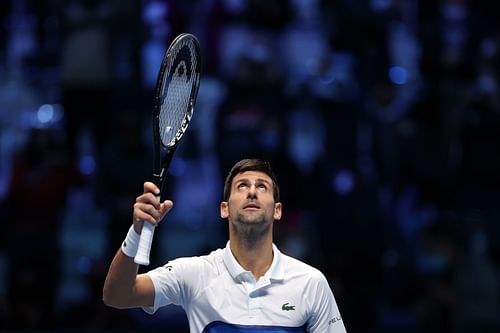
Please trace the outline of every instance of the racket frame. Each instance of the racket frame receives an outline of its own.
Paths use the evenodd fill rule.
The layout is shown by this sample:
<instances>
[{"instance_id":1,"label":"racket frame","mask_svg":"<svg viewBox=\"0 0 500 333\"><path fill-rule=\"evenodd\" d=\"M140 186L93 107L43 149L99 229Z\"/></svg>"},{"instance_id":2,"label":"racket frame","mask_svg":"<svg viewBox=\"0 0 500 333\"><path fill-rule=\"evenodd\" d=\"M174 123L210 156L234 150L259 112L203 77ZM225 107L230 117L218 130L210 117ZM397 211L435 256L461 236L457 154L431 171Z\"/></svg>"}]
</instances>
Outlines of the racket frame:
<instances>
[{"instance_id":1,"label":"racket frame","mask_svg":"<svg viewBox=\"0 0 500 333\"><path fill-rule=\"evenodd\" d=\"M193 114L195 102L198 94L201 69L201 57L199 41L194 35L186 33L182 33L175 38L172 42L164 57L157 80L153 108L153 136L154 148L152 181L162 191L165 179L171 162L176 149L181 138L185 132L191 120ZM192 39L194 47L195 57L197 60L195 70L193 74L198 76L194 78L194 85L190 96L188 109L184 116L181 126L172 140L167 146L162 142L160 132L160 120L161 100L163 88L163 82L166 74L166 70L172 61L172 52L177 44L182 42L186 38Z\"/></svg>"},{"instance_id":2,"label":"racket frame","mask_svg":"<svg viewBox=\"0 0 500 333\"><path fill-rule=\"evenodd\" d=\"M199 41L193 34L184 33L179 35L173 40L164 56L157 79L153 107L153 168L152 181L160 190L158 197L161 201L161 195L169 167L176 149L190 122L192 117L200 83L201 67L201 55ZM186 39L191 39L194 47L194 56L196 60L196 66L193 75L195 75L193 88L191 90L188 108L185 113L179 129L172 140L166 146L162 141L160 130L160 114L162 103L162 93L164 90L163 82L167 73L167 69L173 60L172 52L176 49L178 43L182 43ZM149 263L149 255L154 232L154 226L150 223L145 221L142 229L138 252L134 260L138 264L147 266Z\"/></svg>"}]
</instances>

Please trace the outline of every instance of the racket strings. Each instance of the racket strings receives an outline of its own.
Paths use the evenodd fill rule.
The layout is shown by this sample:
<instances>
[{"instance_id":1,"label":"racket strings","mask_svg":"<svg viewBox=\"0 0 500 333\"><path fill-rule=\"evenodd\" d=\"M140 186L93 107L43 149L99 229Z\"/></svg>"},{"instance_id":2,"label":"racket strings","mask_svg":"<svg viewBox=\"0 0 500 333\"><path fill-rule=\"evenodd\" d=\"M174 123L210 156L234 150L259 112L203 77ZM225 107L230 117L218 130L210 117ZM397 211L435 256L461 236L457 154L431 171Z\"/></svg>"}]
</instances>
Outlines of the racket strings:
<instances>
[{"instance_id":1,"label":"racket strings","mask_svg":"<svg viewBox=\"0 0 500 333\"><path fill-rule=\"evenodd\" d=\"M159 123L161 140L163 144L168 147L173 146L182 134L189 121L191 108L190 104L192 92L196 79L196 72L197 60L195 54L194 46L189 43L182 43L178 48L173 49L172 60L166 73L162 88L161 101L162 101L159 114Z\"/></svg>"}]
</instances>

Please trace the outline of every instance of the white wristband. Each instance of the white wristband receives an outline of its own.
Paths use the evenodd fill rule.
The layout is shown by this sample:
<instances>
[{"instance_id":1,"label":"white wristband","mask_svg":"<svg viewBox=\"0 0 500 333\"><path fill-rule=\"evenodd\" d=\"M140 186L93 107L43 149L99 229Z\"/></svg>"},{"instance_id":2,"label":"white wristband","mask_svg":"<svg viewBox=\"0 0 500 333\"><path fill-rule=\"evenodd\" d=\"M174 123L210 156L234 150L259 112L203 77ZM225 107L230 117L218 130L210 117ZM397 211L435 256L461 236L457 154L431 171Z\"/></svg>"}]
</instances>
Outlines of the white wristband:
<instances>
[{"instance_id":1,"label":"white wristband","mask_svg":"<svg viewBox=\"0 0 500 333\"><path fill-rule=\"evenodd\" d=\"M129 257L134 257L137 253L140 238L140 234L137 233L134 229L133 225L132 225L129 230L125 239L122 244L121 249L124 254Z\"/></svg>"}]
</instances>

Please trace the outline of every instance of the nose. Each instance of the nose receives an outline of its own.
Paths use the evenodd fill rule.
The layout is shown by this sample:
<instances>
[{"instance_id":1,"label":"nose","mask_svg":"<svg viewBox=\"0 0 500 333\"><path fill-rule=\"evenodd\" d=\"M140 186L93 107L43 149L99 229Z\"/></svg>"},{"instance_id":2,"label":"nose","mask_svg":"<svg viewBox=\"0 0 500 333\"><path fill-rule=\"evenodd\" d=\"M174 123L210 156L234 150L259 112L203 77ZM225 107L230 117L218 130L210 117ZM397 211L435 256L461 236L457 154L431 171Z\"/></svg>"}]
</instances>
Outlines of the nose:
<instances>
[{"instance_id":1,"label":"nose","mask_svg":"<svg viewBox=\"0 0 500 333\"><path fill-rule=\"evenodd\" d=\"M257 197L256 193L257 195L256 187L255 185L251 185L249 188L247 195L247 198L253 198L253 199Z\"/></svg>"}]
</instances>

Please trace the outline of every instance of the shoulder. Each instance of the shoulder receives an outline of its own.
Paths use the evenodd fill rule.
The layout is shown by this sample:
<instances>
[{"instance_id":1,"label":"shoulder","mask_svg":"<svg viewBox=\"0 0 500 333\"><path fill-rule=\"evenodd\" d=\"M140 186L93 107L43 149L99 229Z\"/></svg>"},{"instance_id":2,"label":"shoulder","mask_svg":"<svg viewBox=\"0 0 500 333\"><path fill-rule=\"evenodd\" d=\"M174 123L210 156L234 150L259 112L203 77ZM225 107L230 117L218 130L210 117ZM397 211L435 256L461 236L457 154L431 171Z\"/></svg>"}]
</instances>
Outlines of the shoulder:
<instances>
[{"instance_id":1,"label":"shoulder","mask_svg":"<svg viewBox=\"0 0 500 333\"><path fill-rule=\"evenodd\" d=\"M283 267L285 271L286 276L298 276L305 277L313 281L318 281L322 280L326 281L324 274L318 269L298 259L285 254L281 253L281 258Z\"/></svg>"},{"instance_id":2,"label":"shoulder","mask_svg":"<svg viewBox=\"0 0 500 333\"><path fill-rule=\"evenodd\" d=\"M308 264L300 260L282 253L281 256L282 265L284 273L284 282L290 285L293 285L302 290L305 294L312 293L316 293L320 290L323 292L331 291L330 285L325 276L319 269Z\"/></svg>"},{"instance_id":3,"label":"shoulder","mask_svg":"<svg viewBox=\"0 0 500 333\"><path fill-rule=\"evenodd\" d=\"M215 272L219 271L220 264L219 264L222 259L222 249L217 249L206 255L200 256L181 257L168 261L166 264L154 270L161 271L178 271L186 273L190 273L191 271L195 271L199 273L200 271L211 272Z\"/></svg>"}]
</instances>

